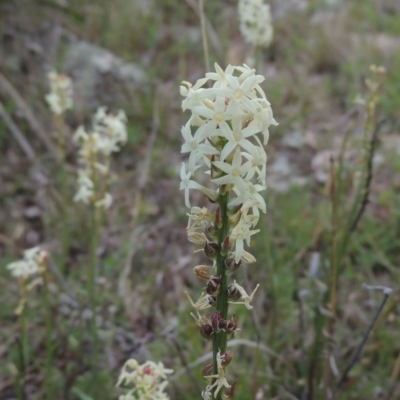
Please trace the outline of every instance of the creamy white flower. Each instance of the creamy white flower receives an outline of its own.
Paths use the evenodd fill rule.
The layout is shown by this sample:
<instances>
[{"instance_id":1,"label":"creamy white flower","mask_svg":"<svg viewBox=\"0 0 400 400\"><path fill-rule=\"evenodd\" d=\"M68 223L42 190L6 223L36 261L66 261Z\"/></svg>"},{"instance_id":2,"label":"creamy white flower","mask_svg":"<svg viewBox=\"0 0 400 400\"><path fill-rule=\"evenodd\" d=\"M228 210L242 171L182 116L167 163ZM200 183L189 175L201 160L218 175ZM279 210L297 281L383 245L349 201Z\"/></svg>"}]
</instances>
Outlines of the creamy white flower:
<instances>
[{"instance_id":1,"label":"creamy white flower","mask_svg":"<svg viewBox=\"0 0 400 400\"><path fill-rule=\"evenodd\" d=\"M148 361L141 365L134 359L130 359L124 364L117 383L117 386L133 386L133 388L125 395L120 396L120 400L142 399L155 400L168 400L169 398L164 392L167 385L167 374L171 374L174 370L165 368L162 363L155 363L151 361Z\"/></svg>"},{"instance_id":2,"label":"creamy white flower","mask_svg":"<svg viewBox=\"0 0 400 400\"><path fill-rule=\"evenodd\" d=\"M127 133L126 126L127 118L125 113L122 109L115 115L110 113L106 113L106 107L100 107L95 114L93 121L93 131L98 133L101 138L99 141L101 147L99 148L104 154L108 155L114 152L119 152L121 144L125 144L127 140Z\"/></svg>"},{"instance_id":3,"label":"creamy white flower","mask_svg":"<svg viewBox=\"0 0 400 400\"><path fill-rule=\"evenodd\" d=\"M184 153L190 152L189 163L189 169L193 174L196 169L196 163L202 156L207 155L219 154L218 150L214 147L208 142L201 144L204 139L201 135L201 129L198 130L194 136L192 136L190 126L188 122L181 130L182 135L185 140L185 142L182 146L181 152Z\"/></svg>"},{"instance_id":4,"label":"creamy white flower","mask_svg":"<svg viewBox=\"0 0 400 400\"><path fill-rule=\"evenodd\" d=\"M242 165L242 158L241 154L240 149L236 149L231 165L230 163L219 161L212 162L215 166L226 174L221 177L211 180L215 183L219 185L224 185L231 184L236 186L240 192L244 192L245 188L245 181L243 177L248 171L249 169L246 165Z\"/></svg>"},{"instance_id":5,"label":"creamy white flower","mask_svg":"<svg viewBox=\"0 0 400 400\"><path fill-rule=\"evenodd\" d=\"M212 298L210 295L202 293L200 297L196 303L194 303L188 292L185 291L184 293L186 297L187 297L192 306L193 307L197 310L196 311L202 310L210 307L212 303Z\"/></svg>"},{"instance_id":6,"label":"creamy white flower","mask_svg":"<svg viewBox=\"0 0 400 400\"><path fill-rule=\"evenodd\" d=\"M247 224L240 222L236 226L232 231L230 237L230 241L235 244L235 262L238 263L241 258L244 251L244 242L246 242L249 247L250 243L251 236L259 232L259 230L250 230L251 224Z\"/></svg>"},{"instance_id":7,"label":"creamy white flower","mask_svg":"<svg viewBox=\"0 0 400 400\"><path fill-rule=\"evenodd\" d=\"M105 193L103 198L95 202L95 206L98 208L102 208L107 209L111 206L113 200L111 194L107 193Z\"/></svg>"},{"instance_id":8,"label":"creamy white flower","mask_svg":"<svg viewBox=\"0 0 400 400\"><path fill-rule=\"evenodd\" d=\"M79 186L78 191L75 195L73 199L76 203L77 202L81 201L86 204L90 204L91 201L93 201L94 191L94 184L92 180L88 177L85 171L79 171L78 179L77 181Z\"/></svg>"},{"instance_id":9,"label":"creamy white flower","mask_svg":"<svg viewBox=\"0 0 400 400\"><path fill-rule=\"evenodd\" d=\"M227 381L225 375L224 367L222 365L222 361L221 354L220 350L217 354L217 374L207 376L203 377L208 380L212 379L216 379L212 385L207 386L206 391L210 392L215 388L214 392L213 393L215 398L217 396L222 387L230 388L231 386ZM204 396L203 394L203 398L205 398Z\"/></svg>"},{"instance_id":10,"label":"creamy white flower","mask_svg":"<svg viewBox=\"0 0 400 400\"><path fill-rule=\"evenodd\" d=\"M222 151L221 150L220 160L224 161L231 152L237 147L241 147L249 152L256 152L255 147L248 138L253 137L256 133L260 132L260 128L256 126L248 126L243 129L242 123L242 119L240 115L232 118L232 127L228 126L224 126L224 128L221 128L221 134L227 141Z\"/></svg>"},{"instance_id":11,"label":"creamy white flower","mask_svg":"<svg viewBox=\"0 0 400 400\"><path fill-rule=\"evenodd\" d=\"M236 280L234 280L234 283L230 285L230 289L231 288L238 291L240 295L240 299L236 300L229 300L229 303L234 304L241 304L245 305L246 308L250 310L254 307L250 305L255 293L260 285L258 283L257 285L251 294L249 296L243 287L236 283Z\"/></svg>"},{"instance_id":12,"label":"creamy white flower","mask_svg":"<svg viewBox=\"0 0 400 400\"><path fill-rule=\"evenodd\" d=\"M44 250L37 246L35 247L24 251L23 259L12 263L8 264L7 269L9 269L12 275L17 278L21 278L26 279L31 276L40 273L44 270L47 257L48 257L48 253Z\"/></svg>"}]
</instances>

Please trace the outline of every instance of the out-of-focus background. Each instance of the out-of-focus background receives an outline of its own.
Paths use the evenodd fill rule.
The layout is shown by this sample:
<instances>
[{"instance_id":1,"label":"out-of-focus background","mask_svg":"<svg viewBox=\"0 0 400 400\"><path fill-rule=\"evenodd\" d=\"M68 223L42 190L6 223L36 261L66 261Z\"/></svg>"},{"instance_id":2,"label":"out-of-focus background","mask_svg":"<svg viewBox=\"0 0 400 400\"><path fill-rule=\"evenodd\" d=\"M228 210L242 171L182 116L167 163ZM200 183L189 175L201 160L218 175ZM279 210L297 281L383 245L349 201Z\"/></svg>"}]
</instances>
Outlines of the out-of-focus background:
<instances>
[{"instance_id":1,"label":"out-of-focus background","mask_svg":"<svg viewBox=\"0 0 400 400\"><path fill-rule=\"evenodd\" d=\"M181 112L180 81L194 82L205 75L198 3L194 0L2 0L0 6L0 400L17 399L15 388L18 339L17 319L14 312L19 300L18 286L4 266L21 257L22 250L40 245L50 253L50 289L54 350L54 399L90 400L93 386L100 386L103 399L116 399L123 391L114 387L121 367L128 358L161 361L174 371L168 389L171 399L197 399L205 385L200 374L212 345L201 338L190 314L192 310L183 294L186 289L197 299L203 284L192 273L193 266L205 262L186 237L187 212L179 186L179 168L188 156L179 152L182 144L180 129L189 117ZM321 304L328 280L331 243L330 158L343 156L344 194L339 210L344 219L352 200L362 156L363 110L354 100L369 95L364 80L370 76L370 64L386 67L376 118L384 118L375 146L368 203L348 246L338 284L338 310L333 343L338 371L343 372L381 301L382 292L362 289L362 284L390 286L394 290L358 361L342 388L341 399L400 399L399 375L400 191L400 2L393 0L270 1L274 30L273 43L262 52L258 72L266 78L262 85L280 126L270 128L267 171L267 212L251 245L258 262L242 269L236 278L248 289L260 283L252 312L233 305L240 324L230 376L238 380L236 399L302 399L307 375L303 368L315 339L314 312ZM85 330L89 308L86 290L89 239L87 207L73 202L78 167L76 146L72 141L73 132L82 124L88 125L98 106L107 106L110 111L124 110L128 118L128 142L112 160L114 178L110 190L115 201L106 213L98 247L100 304L97 309L101 346L101 381L93 382L88 362L91 347ZM253 51L240 34L236 1L205 1L204 7L211 62L240 65L248 61ZM75 108L66 113L65 133L69 199L62 200L57 170L55 127L44 96L49 92L48 73L52 68L69 76L73 80ZM40 288L29 296L27 316L30 362L26 367L25 399L44 399L43 376L44 344L43 306ZM60 211L64 202L68 204L68 229L71 238L64 267L59 266L61 224ZM205 205L207 200L193 193L192 205ZM22 148L20 135L33 152L29 158ZM350 138L345 153L341 154L344 138Z\"/></svg>"}]
</instances>

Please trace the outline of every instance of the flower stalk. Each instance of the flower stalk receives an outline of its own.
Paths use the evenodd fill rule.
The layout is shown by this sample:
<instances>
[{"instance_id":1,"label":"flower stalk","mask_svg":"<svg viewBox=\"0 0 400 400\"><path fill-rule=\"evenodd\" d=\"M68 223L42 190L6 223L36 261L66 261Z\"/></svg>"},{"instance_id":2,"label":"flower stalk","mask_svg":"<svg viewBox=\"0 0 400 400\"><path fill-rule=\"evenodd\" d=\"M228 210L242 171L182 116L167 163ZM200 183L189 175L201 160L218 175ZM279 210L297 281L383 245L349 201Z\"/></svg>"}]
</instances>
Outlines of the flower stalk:
<instances>
[{"instance_id":1,"label":"flower stalk","mask_svg":"<svg viewBox=\"0 0 400 400\"><path fill-rule=\"evenodd\" d=\"M73 89L71 79L66 75L51 71L48 75L50 86L50 93L45 98L53 115L54 126L56 130L57 144L57 150L60 166L62 205L61 248L61 255L60 266L65 273L65 266L69 245L68 215L67 208L69 196L67 174L65 166L65 158L66 154L64 134L64 116L66 111L73 108Z\"/></svg>"},{"instance_id":2,"label":"flower stalk","mask_svg":"<svg viewBox=\"0 0 400 400\"><path fill-rule=\"evenodd\" d=\"M228 383L225 371L233 356L232 349L227 349L227 340L235 336L238 330L236 314L229 315L229 304L240 304L252 310L250 303L259 285L249 295L236 281L230 282L230 277L245 263L255 263L255 258L244 249L245 244L250 245L251 236L260 231L253 228L257 225L261 211L266 212L265 201L259 192L265 189L265 172L266 154L258 135L264 136L264 145L268 142L270 125L278 125L273 117L272 110L260 85L264 78L247 66L239 67L228 66L225 71L215 64L215 72L209 73L193 85L185 81L179 90L185 98L182 103L183 110L190 110L192 115L181 131L185 142L182 147L182 153L189 153L188 167L182 162L180 189L185 191L185 204L190 209L187 231L189 241L202 246L205 255L213 265L199 265L194 268L194 274L206 283L206 294L202 293L198 301L194 302L189 294L185 293L196 312L192 314L201 336L213 342L213 363L204 368L203 376L208 384L202 394L203 399L212 400L233 397L234 386ZM189 190L201 191L215 206L215 210L190 206ZM211 177L211 188L202 185L193 178L201 173ZM210 313L199 313L207 308L214 308ZM203 87L213 82L212 88Z\"/></svg>"},{"instance_id":3,"label":"flower stalk","mask_svg":"<svg viewBox=\"0 0 400 400\"><path fill-rule=\"evenodd\" d=\"M48 253L39 247L35 247L24 251L23 259L9 264L7 268L17 280L19 288L20 296L19 302L15 312L18 318L19 336L19 363L17 383L17 389L18 399L25 399L24 390L26 369L29 364L29 352L26 328L26 315L25 310L29 294L35 287L43 283L46 274ZM51 361L51 345L50 341L51 327L50 317L48 313L49 302L45 299L46 325L46 357L45 380L44 385L48 398L51 398L49 394L51 385L50 369Z\"/></svg>"},{"instance_id":4,"label":"flower stalk","mask_svg":"<svg viewBox=\"0 0 400 400\"><path fill-rule=\"evenodd\" d=\"M100 232L104 219L104 212L112 205L112 195L108 192L110 180L110 168L111 154L120 150L120 146L126 142L127 138L125 113L121 111L116 115L106 112L106 108L99 108L94 116L92 130L86 131L84 127L79 127L74 136L74 141L80 145L79 155L80 167L78 174L78 190L74 197L74 202L82 202L89 206L89 221L90 225L89 230L90 235L89 254L88 287L89 301L91 312L90 329L92 340L91 363L95 381L98 375L98 357L99 341L97 329L96 307L98 302L96 286L98 257L97 250Z\"/></svg>"}]
</instances>

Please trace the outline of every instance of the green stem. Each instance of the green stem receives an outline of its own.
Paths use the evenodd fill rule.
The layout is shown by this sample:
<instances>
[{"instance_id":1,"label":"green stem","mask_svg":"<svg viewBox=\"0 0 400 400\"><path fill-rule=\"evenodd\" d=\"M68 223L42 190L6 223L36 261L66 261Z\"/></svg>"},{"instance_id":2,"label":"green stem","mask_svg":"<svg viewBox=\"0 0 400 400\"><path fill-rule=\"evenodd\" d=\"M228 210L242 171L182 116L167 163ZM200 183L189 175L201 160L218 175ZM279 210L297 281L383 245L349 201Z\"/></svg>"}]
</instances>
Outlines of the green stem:
<instances>
[{"instance_id":1,"label":"green stem","mask_svg":"<svg viewBox=\"0 0 400 400\"><path fill-rule=\"evenodd\" d=\"M261 47L258 45L256 45L254 50L255 54L255 67L256 71L259 71L260 67L261 51Z\"/></svg>"},{"instance_id":2,"label":"green stem","mask_svg":"<svg viewBox=\"0 0 400 400\"><path fill-rule=\"evenodd\" d=\"M225 261L227 257L222 254L222 245L229 232L228 207L228 200L229 194L227 193L220 196L219 203L221 219L222 219L222 226L219 231L218 238L217 270L217 274L221 279L219 294L217 295L216 304L216 311L220 313L221 317L226 320L228 319L228 293L227 289L228 287ZM225 352L227 348L227 332L221 331L213 335L213 374L218 374L217 363L217 353L220 351ZM220 390L215 400L221 400L222 392Z\"/></svg>"},{"instance_id":3,"label":"green stem","mask_svg":"<svg viewBox=\"0 0 400 400\"><path fill-rule=\"evenodd\" d=\"M96 270L97 260L98 232L98 227L96 215L96 208L94 203L92 202L90 207L90 236L91 240L90 245L89 273L88 282L90 308L92 313L92 317L90 322L90 326L92 341L91 365L94 376L94 382L97 382L98 370L98 337L96 323L96 307L97 303L96 288Z\"/></svg>"},{"instance_id":4,"label":"green stem","mask_svg":"<svg viewBox=\"0 0 400 400\"><path fill-rule=\"evenodd\" d=\"M60 265L61 269L65 274L66 270L65 263L66 261L69 244L68 217L67 211L68 197L69 197L67 179L67 174L65 166L65 143L63 134L64 128L64 123L63 114L55 115L54 118L57 134L57 143L58 155L60 163L61 184L62 206L62 216L61 239L61 254Z\"/></svg>"},{"instance_id":5,"label":"green stem","mask_svg":"<svg viewBox=\"0 0 400 400\"><path fill-rule=\"evenodd\" d=\"M28 363L28 356L27 341L25 321L25 303L18 318L19 334L20 338L19 353L19 363L17 385L18 400L23 400L25 396L24 391L26 371ZM21 294L25 299L26 294L24 286L21 290ZM21 284L24 285L24 283Z\"/></svg>"},{"instance_id":6,"label":"green stem","mask_svg":"<svg viewBox=\"0 0 400 400\"><path fill-rule=\"evenodd\" d=\"M47 270L45 270L43 274L44 286L44 294L45 316L46 330L45 334L46 350L45 378L45 390L47 399L50 400L53 398L52 395L51 371L52 363L52 355L51 332L51 314L49 298L47 282Z\"/></svg>"}]
</instances>

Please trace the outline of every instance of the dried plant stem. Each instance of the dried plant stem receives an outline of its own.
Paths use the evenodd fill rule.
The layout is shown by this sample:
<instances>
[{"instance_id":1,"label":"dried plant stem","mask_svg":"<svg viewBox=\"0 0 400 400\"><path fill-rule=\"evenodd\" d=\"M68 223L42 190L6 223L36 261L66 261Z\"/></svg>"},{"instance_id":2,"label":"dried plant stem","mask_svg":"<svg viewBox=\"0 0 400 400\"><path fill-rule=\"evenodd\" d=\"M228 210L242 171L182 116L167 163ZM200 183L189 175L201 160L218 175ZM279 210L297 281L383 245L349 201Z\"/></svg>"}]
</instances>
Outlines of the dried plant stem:
<instances>
[{"instance_id":1,"label":"dried plant stem","mask_svg":"<svg viewBox=\"0 0 400 400\"><path fill-rule=\"evenodd\" d=\"M47 282L48 280L48 276L47 269L45 269L43 275L43 293L44 297L45 317L45 325L46 323L45 332L46 353L45 374L45 388L46 398L49 400L53 399L52 394L52 376L51 372L52 362L52 357L53 353L51 339L51 311L49 297Z\"/></svg>"},{"instance_id":2,"label":"dried plant stem","mask_svg":"<svg viewBox=\"0 0 400 400\"><path fill-rule=\"evenodd\" d=\"M364 178L361 182L354 201L348 220L349 221L345 231L339 251L338 260L341 260L346 251L351 234L355 231L369 201L370 186L373 176L373 159L377 142L378 134L385 121L384 119L380 119L373 130L370 140L366 142L365 169L363 173Z\"/></svg>"},{"instance_id":3,"label":"dried plant stem","mask_svg":"<svg viewBox=\"0 0 400 400\"><path fill-rule=\"evenodd\" d=\"M36 155L33 149L22 133L18 127L14 122L11 117L6 111L4 107L0 101L0 116L6 125L27 157L32 161L36 161Z\"/></svg>"},{"instance_id":4,"label":"dried plant stem","mask_svg":"<svg viewBox=\"0 0 400 400\"><path fill-rule=\"evenodd\" d=\"M54 121L56 129L57 139L57 148L58 156L60 163L61 186L62 202L62 210L61 245L61 249L60 268L62 272L66 273L66 266L65 266L69 245L68 215L67 210L69 193L68 192L67 172L65 166L65 142L63 133L64 131L64 121L63 114L54 114Z\"/></svg>"},{"instance_id":5,"label":"dried plant stem","mask_svg":"<svg viewBox=\"0 0 400 400\"><path fill-rule=\"evenodd\" d=\"M348 374L353 367L357 361L366 342L368 338L370 333L374 326L390 295L391 291L384 291L384 296L380 305L373 319L370 324L359 345L354 355L337 383L335 387L335 394L340 388L340 387L346 379Z\"/></svg>"},{"instance_id":6,"label":"dried plant stem","mask_svg":"<svg viewBox=\"0 0 400 400\"><path fill-rule=\"evenodd\" d=\"M222 254L222 245L229 232L228 207L228 201L229 193L221 194L219 198L219 204L222 226L219 230L218 237L217 271L217 276L221 278L220 289L216 301L216 311L220 313L221 317L226 320L228 319L228 290L225 260L226 260L226 256ZM218 374L217 365L217 354L219 351L226 352L227 346L227 333L221 330L220 332L214 334L213 339L213 374ZM217 400L221 400L222 391L219 391L217 397L214 398Z\"/></svg>"},{"instance_id":7,"label":"dried plant stem","mask_svg":"<svg viewBox=\"0 0 400 400\"><path fill-rule=\"evenodd\" d=\"M391 376L390 380L390 384L388 390L387 396L384 400L390 400L393 396L396 390L396 386L398 385L400 373L400 351L399 353L395 363Z\"/></svg>"},{"instance_id":8,"label":"dried plant stem","mask_svg":"<svg viewBox=\"0 0 400 400\"><path fill-rule=\"evenodd\" d=\"M331 226L332 224L332 245L331 254L330 277L330 289L329 293L330 297L329 304L329 308L331 314L329 318L326 332L328 337L327 344L327 354L324 365L324 384L325 398L329 398L329 394L332 393L333 377L330 361L332 354L333 356L332 342L335 328L336 308L336 304L337 280L338 276L337 243L338 223L337 202L336 179L335 161L332 156L330 162L331 195L332 217Z\"/></svg>"},{"instance_id":9,"label":"dried plant stem","mask_svg":"<svg viewBox=\"0 0 400 400\"><path fill-rule=\"evenodd\" d=\"M199 0L199 8L200 20L202 37L203 49L205 65L205 70L208 71L210 70L209 52L208 45L207 34L205 24L204 4L203 0Z\"/></svg>"}]
</instances>

